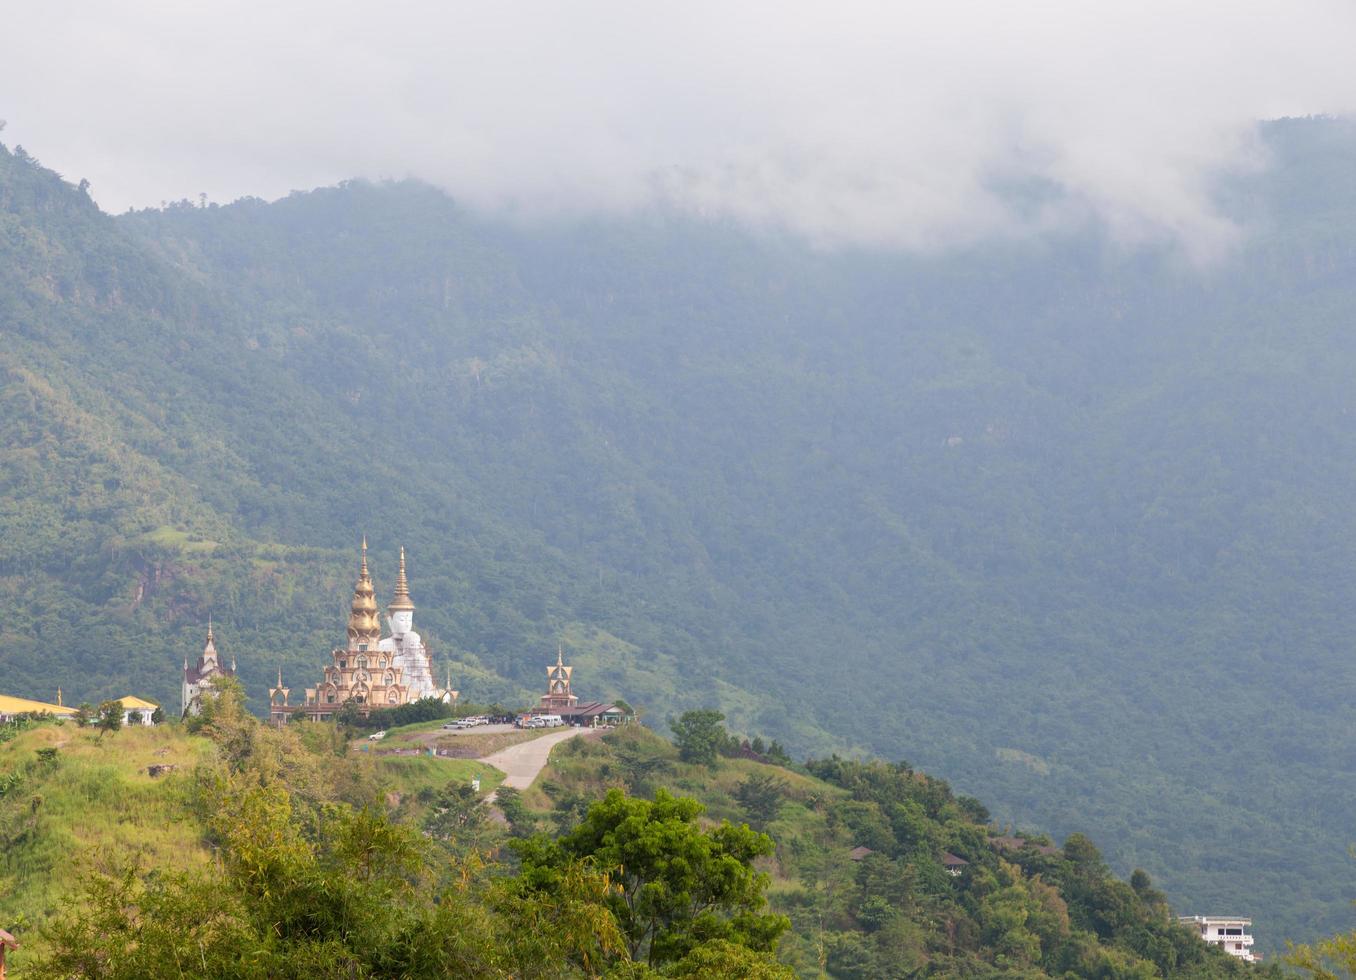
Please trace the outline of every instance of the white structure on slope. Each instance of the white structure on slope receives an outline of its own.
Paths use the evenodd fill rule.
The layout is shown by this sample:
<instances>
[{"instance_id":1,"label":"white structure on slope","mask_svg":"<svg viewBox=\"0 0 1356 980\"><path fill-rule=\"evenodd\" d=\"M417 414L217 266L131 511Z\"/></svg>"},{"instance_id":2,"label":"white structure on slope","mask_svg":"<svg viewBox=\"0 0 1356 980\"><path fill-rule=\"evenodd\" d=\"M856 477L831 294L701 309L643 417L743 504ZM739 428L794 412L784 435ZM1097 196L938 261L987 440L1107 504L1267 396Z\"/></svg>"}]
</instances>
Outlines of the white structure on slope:
<instances>
[{"instance_id":1,"label":"white structure on slope","mask_svg":"<svg viewBox=\"0 0 1356 980\"><path fill-rule=\"evenodd\" d=\"M1251 933L1252 919L1243 917L1204 916L1179 916L1179 922L1183 925L1198 931L1201 939L1206 942L1221 947L1231 955L1248 962L1256 962L1262 959L1261 954L1255 954L1252 950L1254 939Z\"/></svg>"},{"instance_id":2,"label":"white structure on slope","mask_svg":"<svg viewBox=\"0 0 1356 980\"><path fill-rule=\"evenodd\" d=\"M210 691L212 685L217 678L234 676L236 672L236 663L233 655L230 667L226 667L220 660L216 649L211 619L209 618L205 647L196 664L191 666L186 657L183 666L181 717L200 713L202 696Z\"/></svg>"}]
</instances>

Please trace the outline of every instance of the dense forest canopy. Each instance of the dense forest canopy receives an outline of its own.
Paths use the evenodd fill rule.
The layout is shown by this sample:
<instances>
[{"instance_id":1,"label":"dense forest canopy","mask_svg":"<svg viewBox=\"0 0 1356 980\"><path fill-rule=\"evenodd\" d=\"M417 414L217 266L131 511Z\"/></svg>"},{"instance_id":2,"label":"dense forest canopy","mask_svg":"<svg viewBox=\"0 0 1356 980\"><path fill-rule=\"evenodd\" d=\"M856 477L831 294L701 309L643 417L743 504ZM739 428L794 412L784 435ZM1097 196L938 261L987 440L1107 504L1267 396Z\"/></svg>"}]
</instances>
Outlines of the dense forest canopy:
<instances>
[{"instance_id":1,"label":"dense forest canopy","mask_svg":"<svg viewBox=\"0 0 1356 980\"><path fill-rule=\"evenodd\" d=\"M470 213L426 184L354 182L270 202L175 206L113 218L18 148L0 153L0 426L7 459L0 481L0 685L8 694L89 701L134 693L177 707L180 662L197 654L208 614L257 702L279 666L294 689L306 686L339 636L359 534L370 537L379 592L390 589L397 545L409 549L417 625L466 695L487 700L530 696L561 639L583 692L673 710L718 704L734 729L777 737L795 754L868 752L921 765L988 800L998 818L1095 838L1116 870L1145 867L1181 911L1252 913L1264 944L1336 931L1350 916L1351 690L1356 619L1352 314L1356 304L1356 129L1344 121L1292 120L1265 126L1270 166L1219 186L1219 201L1245 231L1238 252L1203 270L1166 249L1126 251L1099 230L938 255L820 251L667 212L521 226Z\"/></svg>"}]
</instances>

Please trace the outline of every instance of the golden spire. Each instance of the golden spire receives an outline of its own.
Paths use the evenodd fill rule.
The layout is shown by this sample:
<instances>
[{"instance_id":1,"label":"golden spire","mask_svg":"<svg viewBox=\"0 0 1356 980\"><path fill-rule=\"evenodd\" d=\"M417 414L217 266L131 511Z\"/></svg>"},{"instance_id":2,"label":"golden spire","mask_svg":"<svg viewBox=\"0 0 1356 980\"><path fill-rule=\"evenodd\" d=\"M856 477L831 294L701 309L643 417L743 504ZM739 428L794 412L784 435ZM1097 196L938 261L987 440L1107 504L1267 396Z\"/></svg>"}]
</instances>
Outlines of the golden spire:
<instances>
[{"instance_id":1,"label":"golden spire","mask_svg":"<svg viewBox=\"0 0 1356 980\"><path fill-rule=\"evenodd\" d=\"M411 599L406 572L405 552L403 546L400 549L399 565L393 600L388 608L390 612L403 611L413 611L415 607Z\"/></svg>"},{"instance_id":2,"label":"golden spire","mask_svg":"<svg viewBox=\"0 0 1356 980\"><path fill-rule=\"evenodd\" d=\"M558 650L557 667L563 667L563 641L558 644Z\"/></svg>"},{"instance_id":3,"label":"golden spire","mask_svg":"<svg viewBox=\"0 0 1356 980\"><path fill-rule=\"evenodd\" d=\"M209 627L207 633L203 655L204 660L210 657L215 659L217 654L214 641L214 635L211 616L209 616Z\"/></svg>"},{"instance_id":4,"label":"golden spire","mask_svg":"<svg viewBox=\"0 0 1356 980\"><path fill-rule=\"evenodd\" d=\"M62 695L62 689L59 685L57 695L57 706L63 706Z\"/></svg>"},{"instance_id":5,"label":"golden spire","mask_svg":"<svg viewBox=\"0 0 1356 980\"><path fill-rule=\"evenodd\" d=\"M367 563L367 542L364 534L362 541L362 548L358 580L355 587L347 629L350 649L356 649L364 645L376 646L380 639L380 626L374 594L374 590Z\"/></svg>"}]
</instances>

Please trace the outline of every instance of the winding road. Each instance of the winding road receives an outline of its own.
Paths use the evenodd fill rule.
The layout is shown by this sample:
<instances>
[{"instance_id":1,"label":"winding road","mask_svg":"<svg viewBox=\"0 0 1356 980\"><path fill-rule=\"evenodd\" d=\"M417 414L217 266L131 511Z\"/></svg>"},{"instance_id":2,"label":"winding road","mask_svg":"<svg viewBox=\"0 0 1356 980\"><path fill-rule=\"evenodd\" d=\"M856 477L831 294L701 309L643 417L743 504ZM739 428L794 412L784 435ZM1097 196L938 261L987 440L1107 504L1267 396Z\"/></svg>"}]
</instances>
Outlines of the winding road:
<instances>
[{"instance_id":1,"label":"winding road","mask_svg":"<svg viewBox=\"0 0 1356 980\"><path fill-rule=\"evenodd\" d=\"M529 787L546 764L552 748L559 743L573 737L585 734L588 729L568 727L532 740L516 744L478 760L507 774L501 786L522 790Z\"/></svg>"}]
</instances>

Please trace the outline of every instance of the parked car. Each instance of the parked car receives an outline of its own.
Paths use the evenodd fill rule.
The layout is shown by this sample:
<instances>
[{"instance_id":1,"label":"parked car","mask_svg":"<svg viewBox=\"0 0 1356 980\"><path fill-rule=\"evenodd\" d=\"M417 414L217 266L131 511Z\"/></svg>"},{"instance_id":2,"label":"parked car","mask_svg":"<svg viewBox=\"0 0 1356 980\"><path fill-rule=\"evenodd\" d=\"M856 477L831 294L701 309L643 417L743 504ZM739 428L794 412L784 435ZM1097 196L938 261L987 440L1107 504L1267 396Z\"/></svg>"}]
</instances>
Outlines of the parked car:
<instances>
[{"instance_id":1,"label":"parked car","mask_svg":"<svg viewBox=\"0 0 1356 980\"><path fill-rule=\"evenodd\" d=\"M385 730L380 730L368 736L369 740L373 741L377 741L385 738L387 733Z\"/></svg>"}]
</instances>

